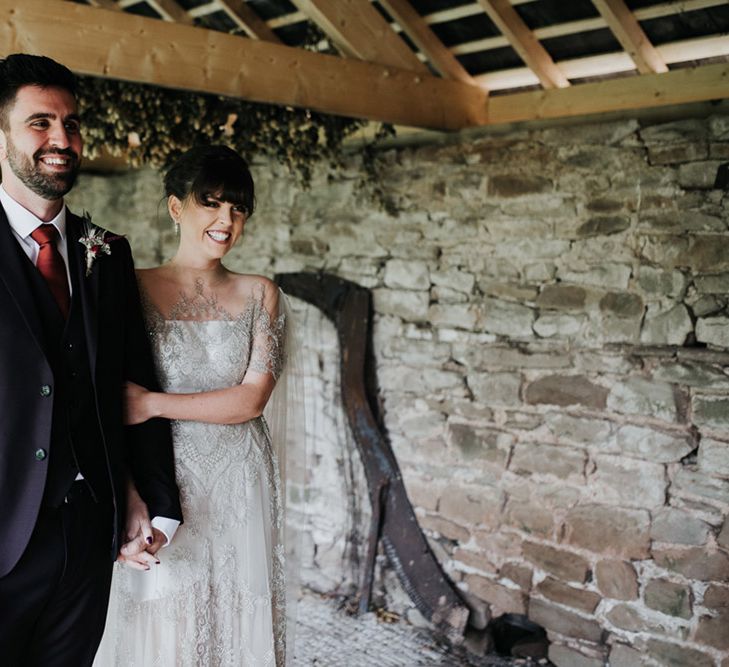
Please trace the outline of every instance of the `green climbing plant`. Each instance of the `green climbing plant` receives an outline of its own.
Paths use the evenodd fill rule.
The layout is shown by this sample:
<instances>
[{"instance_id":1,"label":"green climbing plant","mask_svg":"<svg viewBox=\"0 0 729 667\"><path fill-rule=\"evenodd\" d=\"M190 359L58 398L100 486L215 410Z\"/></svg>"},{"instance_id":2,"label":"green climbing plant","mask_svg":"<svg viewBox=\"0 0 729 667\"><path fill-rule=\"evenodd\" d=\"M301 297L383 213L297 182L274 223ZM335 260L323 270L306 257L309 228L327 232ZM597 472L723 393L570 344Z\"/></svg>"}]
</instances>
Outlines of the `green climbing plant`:
<instances>
[{"instance_id":1,"label":"green climbing plant","mask_svg":"<svg viewBox=\"0 0 729 667\"><path fill-rule=\"evenodd\" d=\"M132 166L150 165L158 168L167 166L190 147L204 143L223 143L232 147L248 159L263 155L274 159L290 168L305 185L310 182L313 165L323 159L335 164L340 160L343 141L362 126L363 121L339 117L296 108L248 102L220 96L173 90L142 84L90 77L81 77L79 101L87 153L91 159L105 152L123 158Z\"/></svg>"}]
</instances>

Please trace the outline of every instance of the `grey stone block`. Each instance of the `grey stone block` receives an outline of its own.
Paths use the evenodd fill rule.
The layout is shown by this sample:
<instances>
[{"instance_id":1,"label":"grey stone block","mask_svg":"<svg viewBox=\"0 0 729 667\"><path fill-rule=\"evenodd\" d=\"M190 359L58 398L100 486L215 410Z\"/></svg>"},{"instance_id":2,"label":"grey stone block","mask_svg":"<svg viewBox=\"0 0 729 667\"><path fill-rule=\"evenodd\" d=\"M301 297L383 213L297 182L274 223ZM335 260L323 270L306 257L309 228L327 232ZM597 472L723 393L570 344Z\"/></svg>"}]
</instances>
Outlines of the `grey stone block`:
<instances>
[{"instance_id":1,"label":"grey stone block","mask_svg":"<svg viewBox=\"0 0 729 667\"><path fill-rule=\"evenodd\" d=\"M487 298L482 301L479 323L482 330L494 334L515 337L533 337L532 325L534 320L534 312L531 308L518 304Z\"/></svg>"},{"instance_id":2,"label":"grey stone block","mask_svg":"<svg viewBox=\"0 0 729 667\"><path fill-rule=\"evenodd\" d=\"M388 261L385 266L384 278L384 282L387 287L394 288L399 288L420 290L424 290L430 287L429 271L427 263L420 261L411 261L395 259Z\"/></svg>"},{"instance_id":3,"label":"grey stone block","mask_svg":"<svg viewBox=\"0 0 729 667\"><path fill-rule=\"evenodd\" d=\"M522 403L519 395L522 379L518 373L489 372L487 373L469 373L467 380L468 384L477 400L487 405L507 405L514 406Z\"/></svg>"},{"instance_id":4,"label":"grey stone block","mask_svg":"<svg viewBox=\"0 0 729 667\"><path fill-rule=\"evenodd\" d=\"M693 598L691 588L684 584L680 584L666 580L657 579L645 583L644 596L646 606L667 615L688 619L692 617L692 606Z\"/></svg>"},{"instance_id":5,"label":"grey stone block","mask_svg":"<svg viewBox=\"0 0 729 667\"><path fill-rule=\"evenodd\" d=\"M544 285L536 300L536 305L540 308L568 309L569 310L580 309L585 306L586 292L583 288L577 286L561 284Z\"/></svg>"},{"instance_id":6,"label":"grey stone block","mask_svg":"<svg viewBox=\"0 0 729 667\"><path fill-rule=\"evenodd\" d=\"M565 521L565 539L567 543L606 556L613 556L626 559L643 559L648 557L650 544L650 517L647 511L640 509L631 509L592 504L582 504L568 511Z\"/></svg>"},{"instance_id":7,"label":"grey stone block","mask_svg":"<svg viewBox=\"0 0 729 667\"><path fill-rule=\"evenodd\" d=\"M724 396L702 395L698 394L693 396L692 401L693 414L695 423L699 425L707 428L725 433L729 432L729 396Z\"/></svg>"},{"instance_id":8,"label":"grey stone block","mask_svg":"<svg viewBox=\"0 0 729 667\"><path fill-rule=\"evenodd\" d=\"M689 512L669 507L665 507L655 513L653 517L651 529L651 539L660 542L701 546L706 543L710 532L710 526Z\"/></svg>"},{"instance_id":9,"label":"grey stone block","mask_svg":"<svg viewBox=\"0 0 729 667\"><path fill-rule=\"evenodd\" d=\"M698 341L706 343L714 347L729 349L729 317L713 317L709 318L701 318L697 321L696 328L696 337Z\"/></svg>"},{"instance_id":10,"label":"grey stone block","mask_svg":"<svg viewBox=\"0 0 729 667\"><path fill-rule=\"evenodd\" d=\"M699 447L698 463L699 469L709 475L721 477L729 478L729 442L716 440L709 438L703 438ZM726 433L727 437L729 437L729 432Z\"/></svg>"},{"instance_id":11,"label":"grey stone block","mask_svg":"<svg viewBox=\"0 0 729 667\"><path fill-rule=\"evenodd\" d=\"M560 447L538 443L522 443L515 446L510 465L510 469L518 473L532 473L540 475L553 475L560 478L567 478L573 475L582 476L585 468L586 455L584 451L569 447Z\"/></svg>"},{"instance_id":12,"label":"grey stone block","mask_svg":"<svg viewBox=\"0 0 729 667\"><path fill-rule=\"evenodd\" d=\"M644 508L651 509L661 507L665 502L668 483L664 466L635 459L610 455L596 455L594 459L596 470L587 478L594 498L601 503L625 507Z\"/></svg>"},{"instance_id":13,"label":"grey stone block","mask_svg":"<svg viewBox=\"0 0 729 667\"><path fill-rule=\"evenodd\" d=\"M661 419L668 421L675 421L677 416L676 402L673 387L669 384L643 378L633 377L621 383L614 384L610 391L607 403L608 408L620 413L633 414Z\"/></svg>"},{"instance_id":14,"label":"grey stone block","mask_svg":"<svg viewBox=\"0 0 729 667\"><path fill-rule=\"evenodd\" d=\"M679 167L679 184L686 189L696 188L697 189L713 189L716 178L717 171L722 162L718 160L707 160L703 161L683 164Z\"/></svg>"},{"instance_id":15,"label":"grey stone block","mask_svg":"<svg viewBox=\"0 0 729 667\"><path fill-rule=\"evenodd\" d=\"M667 433L647 427L626 424L617 428L616 439L617 448L620 452L629 456L636 456L647 461L658 463L669 463L679 461L693 450L694 446L693 442L688 435Z\"/></svg>"},{"instance_id":16,"label":"grey stone block","mask_svg":"<svg viewBox=\"0 0 729 667\"><path fill-rule=\"evenodd\" d=\"M630 219L624 216L594 216L581 225L577 231L578 237L605 236L618 233L627 230L630 226Z\"/></svg>"},{"instance_id":17,"label":"grey stone block","mask_svg":"<svg viewBox=\"0 0 729 667\"><path fill-rule=\"evenodd\" d=\"M693 324L687 309L683 304L679 304L664 312L659 306L649 304L641 335L641 342L649 344L683 345L689 333L693 332Z\"/></svg>"},{"instance_id":18,"label":"grey stone block","mask_svg":"<svg viewBox=\"0 0 729 667\"><path fill-rule=\"evenodd\" d=\"M584 376L578 375L550 375L537 380L526 386L525 399L528 404L575 405L580 405L597 408L605 408L608 389L592 382Z\"/></svg>"}]
</instances>

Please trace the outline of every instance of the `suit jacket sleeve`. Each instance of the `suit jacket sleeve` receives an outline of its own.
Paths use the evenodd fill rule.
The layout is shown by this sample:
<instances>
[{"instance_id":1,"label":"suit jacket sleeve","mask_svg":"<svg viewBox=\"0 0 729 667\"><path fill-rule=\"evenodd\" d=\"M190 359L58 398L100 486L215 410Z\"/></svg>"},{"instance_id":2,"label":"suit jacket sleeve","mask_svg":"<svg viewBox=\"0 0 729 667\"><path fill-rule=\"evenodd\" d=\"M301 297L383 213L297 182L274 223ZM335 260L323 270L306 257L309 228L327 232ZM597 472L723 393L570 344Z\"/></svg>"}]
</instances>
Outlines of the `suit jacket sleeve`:
<instances>
[{"instance_id":1,"label":"suit jacket sleeve","mask_svg":"<svg viewBox=\"0 0 729 667\"><path fill-rule=\"evenodd\" d=\"M172 443L169 422L164 419L153 419L138 425L125 427L126 460L134 481L140 494L148 506L150 517L161 516L182 521L178 488L176 484ZM124 371L126 378L153 391L160 391L155 372L155 365L144 323L130 248L126 240L120 240L119 246L124 251L125 292L124 304L125 310Z\"/></svg>"}]
</instances>

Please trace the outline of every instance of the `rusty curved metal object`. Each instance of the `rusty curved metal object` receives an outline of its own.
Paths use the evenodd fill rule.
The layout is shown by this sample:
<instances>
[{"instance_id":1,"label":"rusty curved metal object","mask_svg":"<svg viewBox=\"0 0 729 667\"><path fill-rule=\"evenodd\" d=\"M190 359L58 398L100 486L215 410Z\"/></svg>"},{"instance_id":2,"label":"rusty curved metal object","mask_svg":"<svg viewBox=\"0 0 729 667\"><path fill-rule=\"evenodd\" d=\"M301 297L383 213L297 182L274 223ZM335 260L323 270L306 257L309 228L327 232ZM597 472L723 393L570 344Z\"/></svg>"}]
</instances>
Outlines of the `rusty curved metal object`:
<instances>
[{"instance_id":1,"label":"rusty curved metal object","mask_svg":"<svg viewBox=\"0 0 729 667\"><path fill-rule=\"evenodd\" d=\"M369 290L353 282L325 273L289 273L276 275L275 280L286 293L316 306L334 323L340 344L341 360L340 364L342 400L355 441L365 469L372 508L372 520L368 555L360 592L359 611L366 611L369 605L377 544L380 539L386 554L401 583L419 611L451 639L457 640L463 637L469 613L462 597L441 567L422 532L407 496L398 464L378 415L379 411L374 390L375 382L374 360L371 350L371 328L372 298Z\"/></svg>"}]
</instances>

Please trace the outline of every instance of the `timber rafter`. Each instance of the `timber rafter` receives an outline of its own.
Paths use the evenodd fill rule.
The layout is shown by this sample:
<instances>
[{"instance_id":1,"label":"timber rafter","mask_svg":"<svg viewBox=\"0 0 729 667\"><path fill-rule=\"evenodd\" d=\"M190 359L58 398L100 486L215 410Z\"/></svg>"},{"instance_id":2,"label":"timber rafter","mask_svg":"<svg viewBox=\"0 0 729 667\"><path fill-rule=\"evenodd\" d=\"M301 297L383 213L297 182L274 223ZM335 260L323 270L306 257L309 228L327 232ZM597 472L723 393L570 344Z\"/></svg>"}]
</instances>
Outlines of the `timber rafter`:
<instances>
[{"instance_id":1,"label":"timber rafter","mask_svg":"<svg viewBox=\"0 0 729 667\"><path fill-rule=\"evenodd\" d=\"M630 11L623 0L594 0L594 16L581 15L558 24L535 24L530 12L539 4L525 0L478 0L422 15L410 0L381 0L379 12L369 0L295 0L296 9L260 16L261 0L211 0L186 11L183 0L86 0L87 6L66 0L0 0L0 55L22 50L49 54L82 73L200 92L214 93L260 102L309 108L318 111L410 126L450 130L489 124L727 98L726 66L729 61L729 40L721 25L729 24L727 0L691 0L669 1ZM610 28L624 50L563 57L551 56L552 40L566 40ZM717 34L680 35L680 40L650 43L649 28L657 21L670 21L678 15L702 16L717 25ZM491 21L498 33L455 43L449 30L471 20ZM305 33L315 26L328 37L315 46L318 51L338 47L343 58L298 48L297 36ZM517 51L509 67L488 67L490 54L511 48ZM141 2L162 21L135 15ZM629 78L609 78L626 72L640 75ZM581 80L597 77L608 80L587 84ZM666 69L687 62L679 72Z\"/></svg>"}]
</instances>

